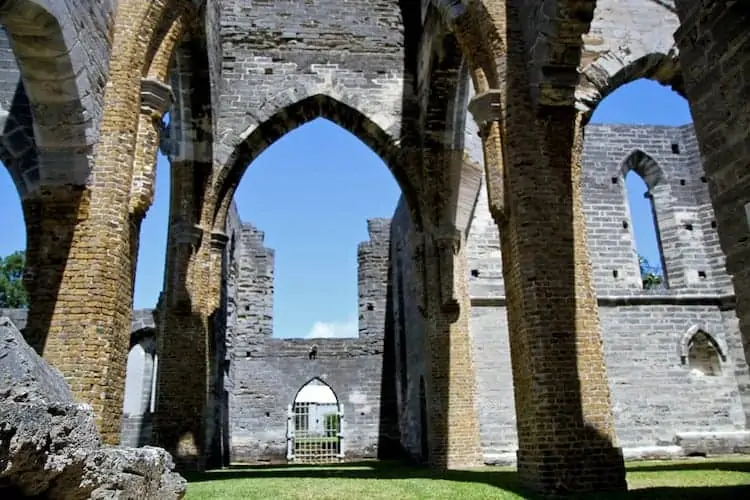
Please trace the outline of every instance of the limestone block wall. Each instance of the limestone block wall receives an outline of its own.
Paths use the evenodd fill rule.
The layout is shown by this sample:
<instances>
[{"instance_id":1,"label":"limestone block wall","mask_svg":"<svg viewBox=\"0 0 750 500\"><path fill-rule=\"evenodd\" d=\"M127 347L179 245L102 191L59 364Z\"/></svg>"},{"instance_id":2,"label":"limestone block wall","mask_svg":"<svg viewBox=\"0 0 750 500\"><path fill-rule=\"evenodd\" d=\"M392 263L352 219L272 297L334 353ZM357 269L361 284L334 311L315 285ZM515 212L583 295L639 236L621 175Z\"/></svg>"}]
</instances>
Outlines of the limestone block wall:
<instances>
[{"instance_id":1,"label":"limestone block wall","mask_svg":"<svg viewBox=\"0 0 750 500\"><path fill-rule=\"evenodd\" d=\"M360 337L349 339L272 339L273 279L273 251L263 245L263 233L244 223L235 251L238 257L235 284L236 322L230 322L226 338L231 338L228 393L229 442L231 461L286 460L288 409L300 389L313 378L318 378L331 387L344 411L343 431L345 435L342 444L346 458L375 457L382 452L382 436L391 436L396 417L381 410L389 404L381 396L385 378L392 382L393 371L383 369L384 340L387 320L386 303L388 280L389 220L375 219L367 222L371 240L358 245ZM309 354L313 346L317 346L317 357L311 360Z\"/></svg>"},{"instance_id":2,"label":"limestone block wall","mask_svg":"<svg viewBox=\"0 0 750 500\"><path fill-rule=\"evenodd\" d=\"M591 254L602 321L603 336L618 437L627 454L634 455L656 446L665 453L689 453L688 449L674 450L680 434L742 431L746 426L748 372L733 306L733 290L724 270L724 257L719 247L710 203L692 127L640 127L590 124L586 130L584 165L584 199ZM499 236L488 210L486 190L481 187L467 241L467 253L472 310L470 332L474 343L482 445L487 461L514 461L516 445L515 414ZM406 351L400 356L407 375L401 382L399 412L403 444L412 454L418 455L420 426L418 384L423 368L422 332L412 293L413 273L408 248L411 227L402 201L394 216L392 226L393 291L391 296L396 322L396 343L405 338ZM623 174L623 165L634 150L644 153L652 160L648 166L652 175L657 164L660 180L652 189L669 282L667 289L644 290L641 283ZM700 330L712 336L722 356L720 376L700 376L681 358L693 333ZM399 324L400 310L408 320ZM413 320L407 311L415 311Z\"/></svg>"},{"instance_id":3,"label":"limestone block wall","mask_svg":"<svg viewBox=\"0 0 750 500\"><path fill-rule=\"evenodd\" d=\"M404 73L404 29L399 3L388 0L360 0L345 2L334 0L317 0L302 2L262 2L250 3L239 0L229 0L221 3L221 8L209 14L211 18L218 21L218 34L213 27L209 36L209 61L217 61L212 71L212 87L219 89L216 102L217 130L223 131L215 150L220 164L262 122L288 105L317 94L326 94L359 111L395 137L399 135L404 80L412 78ZM259 110L260 116L247 110Z\"/></svg>"}]
</instances>

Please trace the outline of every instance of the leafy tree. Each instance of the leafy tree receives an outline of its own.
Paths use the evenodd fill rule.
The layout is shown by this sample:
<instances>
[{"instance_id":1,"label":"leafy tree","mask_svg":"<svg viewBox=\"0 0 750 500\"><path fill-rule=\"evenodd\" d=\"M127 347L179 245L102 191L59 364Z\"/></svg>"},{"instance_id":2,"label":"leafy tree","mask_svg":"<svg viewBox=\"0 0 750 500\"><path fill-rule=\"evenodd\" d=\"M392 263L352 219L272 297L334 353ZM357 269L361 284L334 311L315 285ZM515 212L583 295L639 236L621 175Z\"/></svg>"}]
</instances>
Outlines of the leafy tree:
<instances>
[{"instance_id":1,"label":"leafy tree","mask_svg":"<svg viewBox=\"0 0 750 500\"><path fill-rule=\"evenodd\" d=\"M0 258L0 307L9 308L24 308L28 307L28 296L23 285L23 274L25 266L25 252L18 251L4 258Z\"/></svg>"},{"instance_id":2,"label":"leafy tree","mask_svg":"<svg viewBox=\"0 0 750 500\"><path fill-rule=\"evenodd\" d=\"M644 256L638 255L641 276L644 289L650 289L658 287L664 283L664 278L662 270L659 267L650 265L649 261Z\"/></svg>"}]
</instances>

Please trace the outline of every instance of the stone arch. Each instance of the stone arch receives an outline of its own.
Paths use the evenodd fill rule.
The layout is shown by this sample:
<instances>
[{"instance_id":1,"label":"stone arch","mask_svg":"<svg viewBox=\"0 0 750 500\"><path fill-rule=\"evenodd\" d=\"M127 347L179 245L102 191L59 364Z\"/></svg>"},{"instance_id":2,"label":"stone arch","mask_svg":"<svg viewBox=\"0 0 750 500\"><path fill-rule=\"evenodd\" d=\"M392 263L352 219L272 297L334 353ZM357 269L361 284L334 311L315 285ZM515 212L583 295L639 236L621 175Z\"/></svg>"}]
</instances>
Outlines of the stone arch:
<instances>
[{"instance_id":1,"label":"stone arch","mask_svg":"<svg viewBox=\"0 0 750 500\"><path fill-rule=\"evenodd\" d=\"M624 202L628 209L630 224L628 229L632 243L633 253L633 264L641 275L644 289L669 287L669 276L666 256L662 238L663 222L665 214L664 209L669 206L666 202L669 195L669 188L663 169L653 157L640 149L636 149L626 156L620 166L621 183ZM653 278L643 279L644 269L641 262L642 255L636 242L636 227L647 227L647 232L652 233L655 238L658 252L658 268L646 270L652 277L654 273L662 278L660 282L653 282ZM636 174L646 186L647 190L645 194L650 207L650 219L644 224L638 223L633 217L633 208L630 200L627 179L629 172Z\"/></svg>"},{"instance_id":2,"label":"stone arch","mask_svg":"<svg viewBox=\"0 0 750 500\"><path fill-rule=\"evenodd\" d=\"M666 179L664 171L656 160L650 155L640 149L636 149L626 156L621 165L621 174L624 178L631 170L639 175L644 181L650 190L666 182Z\"/></svg>"},{"instance_id":3,"label":"stone arch","mask_svg":"<svg viewBox=\"0 0 750 500\"><path fill-rule=\"evenodd\" d=\"M306 89L293 88L279 94L274 100L259 108L254 121L260 124L250 126L240 135L239 142L227 159L214 184L217 202L213 222L215 228L222 231L233 195L246 169L262 152L290 131L316 118L326 118L353 134L383 159L399 185L406 200L416 217L415 224L420 224L421 220L418 213L420 190L416 177L406 156L395 139L399 132L399 126L394 123L380 125L354 107L354 100L342 95L340 99L328 94L319 93L296 100L297 96Z\"/></svg>"},{"instance_id":4,"label":"stone arch","mask_svg":"<svg viewBox=\"0 0 750 500\"><path fill-rule=\"evenodd\" d=\"M473 162L464 151L466 124L470 91L469 66L454 35L445 31L432 36L431 54L426 72L428 95L424 111L424 137L423 152L438 153L438 157L424 157L424 179L430 179L430 186L440 191L433 199L431 190L424 201L438 208L434 222L454 227L466 236L480 191L483 172L481 166ZM446 192L450 193L449 197L445 197Z\"/></svg>"},{"instance_id":5,"label":"stone arch","mask_svg":"<svg viewBox=\"0 0 750 500\"><path fill-rule=\"evenodd\" d=\"M718 339L709 333L709 330L702 325L697 324L690 327L681 337L678 344L678 353L681 365L685 366L689 366L690 358L691 343L699 337L703 337L701 340L705 342L704 346L709 347L714 351L718 359L722 363L726 363L728 348L722 339Z\"/></svg>"},{"instance_id":6,"label":"stone arch","mask_svg":"<svg viewBox=\"0 0 750 500\"><path fill-rule=\"evenodd\" d=\"M473 84L477 93L481 93L493 89L499 88L503 79L498 72L504 67L505 45L496 25L497 21L488 10L484 1L456 0L423 0L422 7L423 26L429 26L433 16L455 36L462 53L467 59L469 70Z\"/></svg>"},{"instance_id":7,"label":"stone arch","mask_svg":"<svg viewBox=\"0 0 750 500\"><path fill-rule=\"evenodd\" d=\"M291 403L292 413L290 423L293 427L292 456L296 462L321 462L335 460L341 456L341 408L340 399L331 386L318 377L313 377L300 387Z\"/></svg>"},{"instance_id":8,"label":"stone arch","mask_svg":"<svg viewBox=\"0 0 750 500\"><path fill-rule=\"evenodd\" d=\"M74 25L62 26L59 20L63 15L56 11L56 5L28 0L11 0L0 6L0 23L6 28L20 71L21 77L33 118L34 139L40 153L37 162L25 161L13 177L23 181L18 190L24 194L35 189L38 184L63 184L84 185L88 180L90 168L87 154L93 142L95 122L91 117L93 102L84 100L92 91L85 64L88 59L83 52L83 44L78 41Z\"/></svg>"},{"instance_id":9,"label":"stone arch","mask_svg":"<svg viewBox=\"0 0 750 500\"><path fill-rule=\"evenodd\" d=\"M585 112L586 120L590 118L599 103L610 94L622 86L642 78L653 80L670 87L685 98L683 82L676 51L667 53L654 53L648 54L637 60L628 63L612 53L606 53L585 68L582 73L582 83L576 88L576 100L579 108Z\"/></svg>"},{"instance_id":10,"label":"stone arch","mask_svg":"<svg viewBox=\"0 0 750 500\"><path fill-rule=\"evenodd\" d=\"M680 25L675 9L666 2L659 0L635 3L616 0L598 0L595 7L590 27L583 35L583 54L580 69L581 77L576 88L576 105L584 112L587 121L601 100L621 86L641 78L648 78L670 86L681 95L685 96L678 54L673 35ZM632 20L625 23L621 20Z\"/></svg>"}]
</instances>

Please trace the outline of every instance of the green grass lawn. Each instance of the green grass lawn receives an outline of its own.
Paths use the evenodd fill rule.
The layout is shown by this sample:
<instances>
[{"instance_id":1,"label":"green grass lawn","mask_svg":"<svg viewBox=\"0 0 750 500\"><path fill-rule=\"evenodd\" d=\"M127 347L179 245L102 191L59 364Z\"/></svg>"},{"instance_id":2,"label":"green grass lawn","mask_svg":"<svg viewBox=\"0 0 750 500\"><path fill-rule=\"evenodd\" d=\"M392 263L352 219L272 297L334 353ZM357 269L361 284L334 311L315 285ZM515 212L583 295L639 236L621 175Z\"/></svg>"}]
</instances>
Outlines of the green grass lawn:
<instances>
[{"instance_id":1,"label":"green grass lawn","mask_svg":"<svg viewBox=\"0 0 750 500\"><path fill-rule=\"evenodd\" d=\"M185 476L189 481L186 500L220 499L325 500L414 499L437 500L490 499L494 500L536 498L520 490L514 469L502 467L489 467L438 474L425 469L389 462L365 462L338 466L236 466L222 470ZM587 495L587 499L604 498L608 499L635 498L660 500L725 499L739 500L750 499L750 458L733 458L718 459L690 459L675 461L634 462L629 464L627 478L630 490L627 494Z\"/></svg>"}]
</instances>

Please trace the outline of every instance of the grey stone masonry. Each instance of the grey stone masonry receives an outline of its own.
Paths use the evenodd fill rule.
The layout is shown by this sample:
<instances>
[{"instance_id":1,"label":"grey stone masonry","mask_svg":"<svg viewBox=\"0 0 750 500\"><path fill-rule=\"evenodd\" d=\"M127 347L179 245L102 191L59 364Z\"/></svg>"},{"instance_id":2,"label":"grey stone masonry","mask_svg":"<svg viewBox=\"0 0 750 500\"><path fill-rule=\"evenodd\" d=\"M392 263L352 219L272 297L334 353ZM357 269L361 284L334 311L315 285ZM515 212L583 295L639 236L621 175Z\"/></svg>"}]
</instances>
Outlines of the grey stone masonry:
<instances>
[{"instance_id":1,"label":"grey stone masonry","mask_svg":"<svg viewBox=\"0 0 750 500\"><path fill-rule=\"evenodd\" d=\"M395 417L382 410L388 402L382 400L383 378L393 374L383 369L386 316L390 224L388 219L374 219L367 222L371 240L360 244L358 249L359 279L359 337L348 339L325 338L285 339L272 338L273 282L273 251L263 245L264 234L248 224L244 224L231 250L236 257L229 293L234 295L230 302L235 303L236 319L229 318L227 329L229 363L227 388L229 401L229 447L232 461L286 460L287 451L288 409L303 386L314 378L320 379L333 390L344 413L342 447L345 458L378 457L382 452L383 437L394 433ZM314 347L318 354L312 360L310 354Z\"/></svg>"},{"instance_id":2,"label":"grey stone masonry","mask_svg":"<svg viewBox=\"0 0 750 500\"><path fill-rule=\"evenodd\" d=\"M104 98L104 86L107 81L111 36L111 25L115 2L108 0L11 0L0 5L0 23L3 27L0 37L0 83L6 83L5 95L0 94L0 105L11 114L4 125L3 132L12 136L3 140L6 151L0 154L4 162L11 157L16 161L7 162L22 197L42 185L63 184L84 184L90 181L90 163L87 157L97 139ZM11 108L7 108L9 90L16 93ZM29 133L29 116L33 116L33 135ZM25 150L33 138L34 148ZM7 57L10 48L13 58Z\"/></svg>"},{"instance_id":3,"label":"grey stone masonry","mask_svg":"<svg viewBox=\"0 0 750 500\"><path fill-rule=\"evenodd\" d=\"M212 82L212 86L219 89L215 107L218 132L215 159L219 164L224 164L238 144L242 142L262 123L289 105L321 93L360 112L393 137L399 138L404 83L413 77L404 74L404 41L402 12L398 2L387 0L356 0L345 2L334 0L320 0L301 2L247 2L239 0L226 0L219 11L211 13L211 17L219 21L218 33L211 31L210 36L209 59L220 63L220 80ZM368 19L363 21L362 12L368 12Z\"/></svg>"},{"instance_id":4,"label":"grey stone masonry","mask_svg":"<svg viewBox=\"0 0 750 500\"><path fill-rule=\"evenodd\" d=\"M589 245L602 324L604 345L618 438L627 457L669 456L745 449L750 441L747 425L750 414L750 379L734 308L734 290L725 270L725 258L720 248L703 168L692 126L673 127L590 124L585 128L583 193ZM472 310L470 331L475 349L481 436L486 462L503 463L515 461L516 441L514 397L498 229L489 212L485 186L481 186L467 240L467 253ZM424 364L423 332L413 293L413 272L409 243L413 231L402 199L391 223L392 292L389 299L394 312L399 370L406 370L399 378L399 413L402 444L412 455L419 456L420 430L418 387ZM624 177L632 168L644 179L651 193L668 282L665 288L643 289ZM698 341L704 332L711 341L706 355L714 361L715 372L703 370L698 363Z\"/></svg>"}]
</instances>

